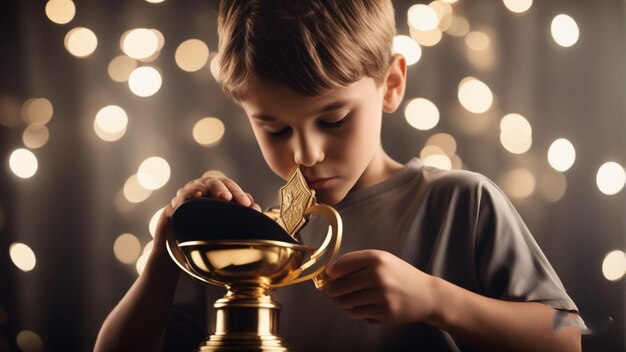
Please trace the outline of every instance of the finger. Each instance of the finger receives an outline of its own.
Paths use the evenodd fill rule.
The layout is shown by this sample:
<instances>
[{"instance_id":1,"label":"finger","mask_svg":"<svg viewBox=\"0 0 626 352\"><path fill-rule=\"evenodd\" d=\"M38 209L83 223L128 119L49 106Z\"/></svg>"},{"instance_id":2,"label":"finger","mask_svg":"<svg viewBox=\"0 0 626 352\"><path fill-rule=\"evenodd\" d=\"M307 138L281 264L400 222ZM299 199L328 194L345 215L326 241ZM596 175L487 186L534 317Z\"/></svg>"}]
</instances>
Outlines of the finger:
<instances>
[{"instance_id":1,"label":"finger","mask_svg":"<svg viewBox=\"0 0 626 352\"><path fill-rule=\"evenodd\" d=\"M233 195L224 183L220 179L212 178L203 182L207 187L207 196L229 201L233 200Z\"/></svg>"},{"instance_id":2,"label":"finger","mask_svg":"<svg viewBox=\"0 0 626 352\"><path fill-rule=\"evenodd\" d=\"M376 290L372 289L364 289L357 291L334 298L333 297L333 301L343 308L346 309L353 309L357 307L363 306L374 305L381 301L378 296L380 295Z\"/></svg>"},{"instance_id":3,"label":"finger","mask_svg":"<svg viewBox=\"0 0 626 352\"><path fill-rule=\"evenodd\" d=\"M255 203L253 203L250 207L260 212L262 212L262 210L259 204Z\"/></svg>"},{"instance_id":4,"label":"finger","mask_svg":"<svg viewBox=\"0 0 626 352\"><path fill-rule=\"evenodd\" d=\"M368 288L373 286L375 282L368 273L369 272L365 269L331 280L324 286L324 293L331 298L335 298Z\"/></svg>"},{"instance_id":5,"label":"finger","mask_svg":"<svg viewBox=\"0 0 626 352\"><path fill-rule=\"evenodd\" d=\"M384 321L383 317L384 315L384 309L377 305L364 305L362 306L355 307L346 310L349 316L354 319L362 319L371 322L380 323Z\"/></svg>"},{"instance_id":6,"label":"finger","mask_svg":"<svg viewBox=\"0 0 626 352\"><path fill-rule=\"evenodd\" d=\"M336 279L366 268L372 265L373 262L379 260L377 251L369 250L361 250L347 253L342 256L326 270L332 279Z\"/></svg>"},{"instance_id":7,"label":"finger","mask_svg":"<svg viewBox=\"0 0 626 352\"><path fill-rule=\"evenodd\" d=\"M230 179L226 178L219 178L232 194L235 200L239 203L245 206L249 206L253 203L246 193L243 191L239 185Z\"/></svg>"}]
</instances>

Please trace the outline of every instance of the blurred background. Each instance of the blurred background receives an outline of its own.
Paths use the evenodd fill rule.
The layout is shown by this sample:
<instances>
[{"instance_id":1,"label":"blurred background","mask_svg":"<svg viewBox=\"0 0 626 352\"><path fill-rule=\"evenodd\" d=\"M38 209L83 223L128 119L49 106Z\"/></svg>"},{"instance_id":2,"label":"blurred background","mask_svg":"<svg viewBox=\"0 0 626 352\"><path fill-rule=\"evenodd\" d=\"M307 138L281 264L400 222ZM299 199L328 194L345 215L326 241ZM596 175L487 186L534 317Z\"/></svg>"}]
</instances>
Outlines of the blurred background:
<instances>
[{"instance_id":1,"label":"blurred background","mask_svg":"<svg viewBox=\"0 0 626 352\"><path fill-rule=\"evenodd\" d=\"M214 78L217 45L215 0L143 1L0 0L0 239L0 351L91 351L101 322L141 272L160 210L183 184L204 174L224 174L238 181L264 207L276 203L278 188L284 183L265 166L243 112L222 93ZM417 155L431 166L478 171L493 179L512 200L578 306L592 333L582 338L585 351L624 351L626 201L624 188L626 159L625 70L625 2L616 0L514 0L395 1L398 34L393 47L407 56L409 80L404 103L397 112L384 117L382 142L389 154L402 163Z\"/></svg>"}]
</instances>

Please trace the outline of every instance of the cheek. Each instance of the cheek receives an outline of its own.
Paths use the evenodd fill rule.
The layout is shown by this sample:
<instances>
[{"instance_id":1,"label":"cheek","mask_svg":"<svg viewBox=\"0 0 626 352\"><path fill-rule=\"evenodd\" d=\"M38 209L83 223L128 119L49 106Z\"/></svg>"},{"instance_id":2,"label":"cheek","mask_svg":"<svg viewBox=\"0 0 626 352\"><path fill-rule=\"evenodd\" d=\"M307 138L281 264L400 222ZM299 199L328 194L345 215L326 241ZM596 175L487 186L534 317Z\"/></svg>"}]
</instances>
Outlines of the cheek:
<instances>
[{"instance_id":1,"label":"cheek","mask_svg":"<svg viewBox=\"0 0 626 352\"><path fill-rule=\"evenodd\" d=\"M290 174L291 166L289 162L288 148L282 148L275 142L270 141L267 137L256 135L258 146L260 147L262 154L267 164L274 173L283 179L287 179Z\"/></svg>"}]
</instances>

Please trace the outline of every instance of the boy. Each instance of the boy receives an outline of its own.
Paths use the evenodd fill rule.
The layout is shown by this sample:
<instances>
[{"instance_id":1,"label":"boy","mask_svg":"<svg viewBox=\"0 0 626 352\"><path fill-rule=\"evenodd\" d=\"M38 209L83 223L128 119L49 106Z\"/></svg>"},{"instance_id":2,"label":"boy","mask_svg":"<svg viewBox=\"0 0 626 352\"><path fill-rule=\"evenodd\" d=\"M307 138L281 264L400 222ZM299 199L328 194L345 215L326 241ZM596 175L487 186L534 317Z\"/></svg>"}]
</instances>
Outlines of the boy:
<instances>
[{"instance_id":1,"label":"boy","mask_svg":"<svg viewBox=\"0 0 626 352\"><path fill-rule=\"evenodd\" d=\"M320 203L331 204L340 212L344 223L343 254L328 269L330 281L320 293L305 284L277 291L275 295L283 305L281 334L296 350L315 350L568 351L580 351L580 331L572 327L554 329L555 312L568 312L575 319L577 309L514 209L498 188L481 175L464 171L444 171L426 167L417 158L403 165L386 155L380 139L382 112L392 113L399 107L405 90L406 64L402 56L392 54L392 39L395 33L393 8L389 0L309 1L260 1L234 0L221 2L219 13L220 57L220 84L246 112L263 155L270 168L286 181L299 166ZM105 321L96 343L96 350L158 349L166 327L179 272L165 250L165 233L172 230L168 221L174 209L188 198L213 197L232 201L260 210L259 205L233 181L227 178L200 178L190 182L179 190L159 221L153 252L141 276Z\"/></svg>"}]
</instances>

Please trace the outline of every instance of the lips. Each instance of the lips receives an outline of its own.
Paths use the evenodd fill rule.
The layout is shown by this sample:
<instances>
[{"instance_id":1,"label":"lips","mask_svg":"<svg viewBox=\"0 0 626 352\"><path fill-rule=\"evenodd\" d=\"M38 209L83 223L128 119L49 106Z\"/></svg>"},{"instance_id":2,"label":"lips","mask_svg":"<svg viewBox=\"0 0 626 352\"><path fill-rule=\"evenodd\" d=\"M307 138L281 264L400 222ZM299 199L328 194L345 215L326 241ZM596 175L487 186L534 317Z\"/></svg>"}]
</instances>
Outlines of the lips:
<instances>
[{"instance_id":1,"label":"lips","mask_svg":"<svg viewBox=\"0 0 626 352\"><path fill-rule=\"evenodd\" d=\"M334 177L306 177L305 175L309 188L314 189L318 189L322 188L329 182L334 179L336 178Z\"/></svg>"}]
</instances>

